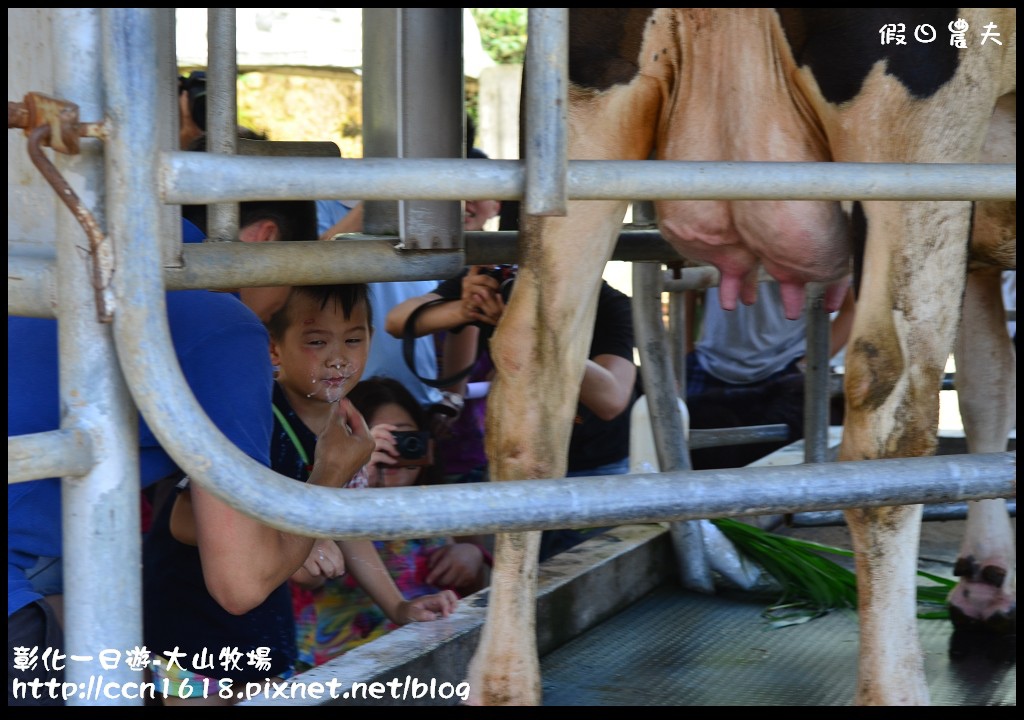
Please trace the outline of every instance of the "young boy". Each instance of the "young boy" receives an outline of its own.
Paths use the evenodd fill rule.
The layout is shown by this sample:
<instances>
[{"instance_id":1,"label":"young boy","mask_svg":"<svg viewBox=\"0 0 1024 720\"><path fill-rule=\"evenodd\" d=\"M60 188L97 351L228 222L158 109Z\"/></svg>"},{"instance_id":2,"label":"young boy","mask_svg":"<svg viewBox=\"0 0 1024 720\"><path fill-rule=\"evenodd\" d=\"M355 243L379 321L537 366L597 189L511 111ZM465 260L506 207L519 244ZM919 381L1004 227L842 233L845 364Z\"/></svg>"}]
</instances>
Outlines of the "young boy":
<instances>
[{"instance_id":1,"label":"young boy","mask_svg":"<svg viewBox=\"0 0 1024 720\"><path fill-rule=\"evenodd\" d=\"M284 306L267 321L272 363L278 368L273 397L275 424L271 447L271 467L278 472L302 480L307 478L318 434L328 421L332 405L344 397L359 381L366 366L372 334L372 323L367 284L293 287ZM320 587L327 578L340 576L347 570L392 622L401 625L448 616L458 602L455 594L449 590L405 601L371 540L336 541L318 540L303 568L293 576L293 601L297 610L310 600L307 591ZM371 431L376 443L376 456L398 457L391 431L397 428L382 423ZM370 483L365 466L346 487L367 487Z\"/></svg>"},{"instance_id":2,"label":"young boy","mask_svg":"<svg viewBox=\"0 0 1024 720\"><path fill-rule=\"evenodd\" d=\"M204 600L200 586L180 581L199 564L193 560L195 531L190 492L180 493L147 538L146 582L150 585L146 607L147 644L184 651L178 667L165 666L154 670L155 680L172 695L164 704L236 702L236 692L217 693L227 684L293 676L296 656L294 619L288 583L282 585L261 605L242 615L234 615ZM365 284L292 288L285 304L268 322L271 339L271 361L280 367L274 389L275 424L270 444L271 468L304 482L310 478L316 437L325 430L337 404L344 405L349 422L365 429L365 421L343 396L361 377L372 332ZM317 540L296 578L307 581L343 574L346 564L338 547L345 549L353 575L397 624L448 617L458 600L450 591L406 602L388 576L371 541L338 542ZM243 659L232 668L223 666L221 648L235 649ZM246 666L244 657L259 652L271 660L263 668ZM345 486L365 486L365 469L359 468ZM171 604L187 600L196 610L170 612ZM213 656L204 666L191 661L205 649ZM289 451L303 457L300 465L289 459ZM203 698L205 688L213 688L212 697ZM152 591L159 584L162 592Z\"/></svg>"}]
</instances>

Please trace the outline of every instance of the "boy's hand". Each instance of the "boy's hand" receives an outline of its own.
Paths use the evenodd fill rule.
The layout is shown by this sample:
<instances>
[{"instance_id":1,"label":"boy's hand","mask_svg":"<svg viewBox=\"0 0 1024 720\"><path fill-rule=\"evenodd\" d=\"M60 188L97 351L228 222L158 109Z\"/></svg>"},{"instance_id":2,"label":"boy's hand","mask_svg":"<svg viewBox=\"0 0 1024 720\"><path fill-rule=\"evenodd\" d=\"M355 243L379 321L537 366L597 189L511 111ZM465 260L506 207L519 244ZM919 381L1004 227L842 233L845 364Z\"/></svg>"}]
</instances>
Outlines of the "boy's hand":
<instances>
[{"instance_id":1,"label":"boy's hand","mask_svg":"<svg viewBox=\"0 0 1024 720\"><path fill-rule=\"evenodd\" d=\"M315 541L311 550L302 567L292 575L291 580L303 587L309 589L316 589L324 585L325 580L345 575L345 561L343 553L334 540L319 539Z\"/></svg>"},{"instance_id":2,"label":"boy's hand","mask_svg":"<svg viewBox=\"0 0 1024 720\"><path fill-rule=\"evenodd\" d=\"M326 426L318 438L314 458L314 467L309 482L320 485L340 487L350 480L370 459L375 447L376 443L363 417L347 398L343 398L337 402L332 404L331 413Z\"/></svg>"},{"instance_id":3,"label":"boy's hand","mask_svg":"<svg viewBox=\"0 0 1024 720\"><path fill-rule=\"evenodd\" d=\"M330 578L339 577L345 574L345 560L343 554L335 541L331 540L319 539L314 544L309 556L302 566L313 576L317 577Z\"/></svg>"}]
</instances>

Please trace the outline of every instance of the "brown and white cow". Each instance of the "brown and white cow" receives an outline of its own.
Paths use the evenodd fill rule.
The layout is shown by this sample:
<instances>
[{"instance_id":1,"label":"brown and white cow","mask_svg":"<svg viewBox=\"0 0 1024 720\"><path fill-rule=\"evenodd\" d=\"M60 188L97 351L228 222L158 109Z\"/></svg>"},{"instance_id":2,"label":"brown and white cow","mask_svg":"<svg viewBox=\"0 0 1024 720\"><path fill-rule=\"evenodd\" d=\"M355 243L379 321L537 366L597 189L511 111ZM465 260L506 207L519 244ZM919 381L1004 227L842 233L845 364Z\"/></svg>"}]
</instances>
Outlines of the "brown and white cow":
<instances>
[{"instance_id":1,"label":"brown and white cow","mask_svg":"<svg viewBox=\"0 0 1024 720\"><path fill-rule=\"evenodd\" d=\"M1015 91L1015 10L1005 9L620 9L570 11L569 153L571 159L943 163L978 161L997 100ZM722 272L721 298L726 309L752 297L761 264L781 283L789 316L799 314L806 282L834 283L825 300L838 305L854 244L866 240L858 311L847 351L846 422L840 460L920 456L934 453L942 370L956 338L965 284L972 203L965 201L867 201L857 204L852 222L835 201L663 201L656 204L661 232L683 256L712 263ZM624 201L570 201L567 217L524 217L520 231L520 265L515 294L490 347L498 373L489 401L488 448L494 480L563 477L576 396L593 325L598 285L626 209ZM856 702L863 704L926 704L929 700L916 630L915 577L921 506L847 511L857 557L861 637ZM468 672L475 702L483 704L538 704L541 699L539 664L534 643L534 598L539 532L499 534L487 623ZM1005 524L995 540L980 530L966 546L978 571L970 580L1001 579L979 608L964 602L967 617L1010 611L1015 601L1015 558L1005 510L992 500L987 522ZM1005 264L1015 268L1015 237L992 235ZM890 23L904 23L906 44L883 44L880 32ZM966 50L951 45L949 22L967 21ZM932 43L916 41L913 30L927 22L939 35ZM971 449L1004 449L1005 428L988 428L997 441ZM981 40L990 22L999 42ZM975 327L967 327L963 344L970 345ZM972 378L970 359L960 360Z\"/></svg>"}]
</instances>

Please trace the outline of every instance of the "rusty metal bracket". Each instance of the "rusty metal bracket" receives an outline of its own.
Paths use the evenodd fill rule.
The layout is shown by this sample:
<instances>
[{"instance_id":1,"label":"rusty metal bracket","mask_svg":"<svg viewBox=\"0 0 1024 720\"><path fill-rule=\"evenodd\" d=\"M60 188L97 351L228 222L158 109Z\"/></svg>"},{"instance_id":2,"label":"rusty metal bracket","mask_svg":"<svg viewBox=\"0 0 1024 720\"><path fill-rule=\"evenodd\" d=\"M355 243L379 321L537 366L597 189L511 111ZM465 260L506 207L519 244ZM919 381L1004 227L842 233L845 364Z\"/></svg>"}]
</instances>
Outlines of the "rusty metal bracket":
<instances>
[{"instance_id":1,"label":"rusty metal bracket","mask_svg":"<svg viewBox=\"0 0 1024 720\"><path fill-rule=\"evenodd\" d=\"M77 105L38 93L28 93L22 103L8 101L8 128L23 128L28 138L28 153L34 164L84 229L89 242L90 272L95 295L98 320L103 323L111 322L113 315L113 295L110 285L114 269L113 248L94 217L42 150L45 145L58 152L73 155L80 153L79 137L106 138L106 129L102 123L80 123Z\"/></svg>"}]
</instances>

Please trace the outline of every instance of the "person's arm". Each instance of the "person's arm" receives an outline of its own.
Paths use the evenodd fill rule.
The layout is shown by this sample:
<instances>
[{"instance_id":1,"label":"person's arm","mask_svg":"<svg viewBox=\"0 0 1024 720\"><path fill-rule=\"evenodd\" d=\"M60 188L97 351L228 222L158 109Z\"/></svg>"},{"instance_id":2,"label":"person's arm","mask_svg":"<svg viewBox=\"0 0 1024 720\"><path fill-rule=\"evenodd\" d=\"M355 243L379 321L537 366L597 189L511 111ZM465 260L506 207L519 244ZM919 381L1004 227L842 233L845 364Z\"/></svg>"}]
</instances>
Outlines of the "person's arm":
<instances>
[{"instance_id":1,"label":"person's arm","mask_svg":"<svg viewBox=\"0 0 1024 720\"><path fill-rule=\"evenodd\" d=\"M454 593L448 590L410 600L404 598L384 564L372 541L366 540L343 540L338 542L344 554L348 572L383 611L392 622L402 625L412 622L432 621L442 617L448 617L457 605L458 600Z\"/></svg>"},{"instance_id":2,"label":"person's arm","mask_svg":"<svg viewBox=\"0 0 1024 720\"><path fill-rule=\"evenodd\" d=\"M454 328L467 322L462 316L460 307L461 303L455 302L446 302L424 310L417 319L416 328L416 337ZM440 295L433 292L410 298L392 307L386 315L384 329L393 337L402 338L407 320L417 308L433 300L442 299Z\"/></svg>"},{"instance_id":3,"label":"person's arm","mask_svg":"<svg viewBox=\"0 0 1024 720\"><path fill-rule=\"evenodd\" d=\"M631 299L602 281L594 325L594 332L580 390L579 402L603 421L612 420L623 412L633 399L637 370L633 361L634 343Z\"/></svg>"},{"instance_id":4,"label":"person's arm","mask_svg":"<svg viewBox=\"0 0 1024 720\"><path fill-rule=\"evenodd\" d=\"M634 363L616 355L602 354L586 362L585 372L581 386L579 402L589 409L602 420L612 420L625 410L631 400L636 379L636 367Z\"/></svg>"},{"instance_id":5,"label":"person's arm","mask_svg":"<svg viewBox=\"0 0 1024 720\"><path fill-rule=\"evenodd\" d=\"M498 291L499 285L497 280L481 272L488 266L472 266L467 274L462 277L461 295L459 299L450 298L450 302L441 303L425 310L417 318L415 333L417 337L478 322L496 324L505 306ZM417 297L411 298L395 306L388 312L385 322L385 330L394 337L401 338L409 316L418 308L431 300L444 298L440 294L433 292Z\"/></svg>"},{"instance_id":6,"label":"person's arm","mask_svg":"<svg viewBox=\"0 0 1024 720\"><path fill-rule=\"evenodd\" d=\"M444 337L442 355L442 374L447 377L459 372L475 363L477 359L480 330L478 326L468 326L457 333L448 332ZM453 385L443 389L458 394L464 398L467 393L469 378L469 374Z\"/></svg>"},{"instance_id":7,"label":"person's arm","mask_svg":"<svg viewBox=\"0 0 1024 720\"><path fill-rule=\"evenodd\" d=\"M207 588L211 595L224 609L233 614L242 614L260 605L271 592L287 580L307 559L315 539L284 532L263 523L235 509L193 482L191 496L195 518L196 536ZM340 489L370 458L375 443L363 418L346 398L333 405L329 423L317 443L313 467L308 484Z\"/></svg>"}]
</instances>

